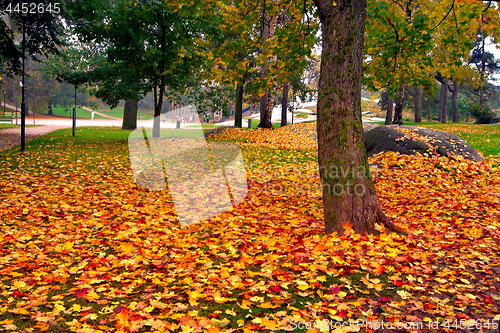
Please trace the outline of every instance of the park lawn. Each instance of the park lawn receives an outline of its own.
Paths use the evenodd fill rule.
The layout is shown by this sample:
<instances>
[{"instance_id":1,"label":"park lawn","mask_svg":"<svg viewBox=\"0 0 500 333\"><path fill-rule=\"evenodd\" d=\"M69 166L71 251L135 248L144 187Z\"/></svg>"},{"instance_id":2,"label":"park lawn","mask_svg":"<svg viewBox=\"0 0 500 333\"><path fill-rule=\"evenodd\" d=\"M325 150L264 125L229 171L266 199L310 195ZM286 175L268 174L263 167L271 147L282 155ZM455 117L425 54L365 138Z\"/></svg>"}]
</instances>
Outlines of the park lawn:
<instances>
[{"instance_id":1,"label":"park lawn","mask_svg":"<svg viewBox=\"0 0 500 333\"><path fill-rule=\"evenodd\" d=\"M54 115L68 117L72 117L73 107L53 106L52 110ZM123 118L123 107L118 107L113 109L99 110L95 110L109 116L119 118ZM77 118L82 119L91 119L91 112L87 110L77 107L76 110L77 114ZM94 119L110 119L107 117L101 116L98 114L94 114ZM47 111L44 112L47 113Z\"/></svg>"},{"instance_id":2,"label":"park lawn","mask_svg":"<svg viewBox=\"0 0 500 333\"><path fill-rule=\"evenodd\" d=\"M0 130L5 129L13 128L17 128L21 126L20 125L12 124L0 124ZM42 125L26 125L26 127L31 127L40 126Z\"/></svg>"},{"instance_id":3,"label":"park lawn","mask_svg":"<svg viewBox=\"0 0 500 333\"><path fill-rule=\"evenodd\" d=\"M0 129L2 129L15 128L19 126L20 125L10 124L0 124Z\"/></svg>"},{"instance_id":4,"label":"park lawn","mask_svg":"<svg viewBox=\"0 0 500 333\"><path fill-rule=\"evenodd\" d=\"M460 159L382 154L372 157L369 162L380 166L372 171L376 188L386 214L408 232L407 236L384 233L380 236L357 235L347 226L344 235L324 235L314 136L314 124L302 124L272 131L232 129L216 135L213 140L230 140L241 146L248 176L249 193L243 202L229 211L208 220L180 228L170 194L166 191L145 191L134 184L127 149L128 132L110 128L79 129L74 139L70 130L58 131L29 142L25 153L1 152L0 205L0 326L4 331L34 332L259 332L271 330L305 332L319 332L320 319L333 325L369 333L379 325L415 325L434 332L454 332L463 327L482 327L484 332L495 332L500 319L500 242L499 168L487 161L478 163Z\"/></svg>"},{"instance_id":5,"label":"park lawn","mask_svg":"<svg viewBox=\"0 0 500 333\"><path fill-rule=\"evenodd\" d=\"M443 124L439 123L426 125L425 123L420 125L423 127L427 127L452 133L460 137L466 141L475 149L481 152L485 156L500 156L500 125L491 125L469 124L455 124L451 123Z\"/></svg>"}]
</instances>

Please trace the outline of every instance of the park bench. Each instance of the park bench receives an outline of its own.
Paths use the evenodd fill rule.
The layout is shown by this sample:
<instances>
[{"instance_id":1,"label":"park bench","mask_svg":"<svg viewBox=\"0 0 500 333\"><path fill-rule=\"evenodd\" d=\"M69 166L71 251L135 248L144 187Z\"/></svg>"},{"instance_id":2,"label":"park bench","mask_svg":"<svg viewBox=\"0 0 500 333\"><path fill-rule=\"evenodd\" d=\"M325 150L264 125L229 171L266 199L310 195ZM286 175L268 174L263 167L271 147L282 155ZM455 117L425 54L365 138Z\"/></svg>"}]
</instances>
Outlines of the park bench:
<instances>
[{"instance_id":1,"label":"park bench","mask_svg":"<svg viewBox=\"0 0 500 333\"><path fill-rule=\"evenodd\" d=\"M9 111L2 111L4 110L0 111L0 122L4 122L13 123L16 118L16 111L12 111L8 110Z\"/></svg>"}]
</instances>

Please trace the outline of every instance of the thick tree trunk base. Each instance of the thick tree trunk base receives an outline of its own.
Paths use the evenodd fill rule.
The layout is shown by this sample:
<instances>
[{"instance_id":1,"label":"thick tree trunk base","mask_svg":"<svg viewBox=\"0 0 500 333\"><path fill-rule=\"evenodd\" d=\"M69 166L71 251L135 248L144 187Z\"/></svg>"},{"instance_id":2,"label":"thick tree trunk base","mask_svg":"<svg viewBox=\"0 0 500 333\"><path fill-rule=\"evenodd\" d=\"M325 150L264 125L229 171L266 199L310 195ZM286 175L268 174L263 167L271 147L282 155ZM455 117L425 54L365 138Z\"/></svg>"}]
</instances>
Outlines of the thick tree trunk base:
<instances>
[{"instance_id":1,"label":"thick tree trunk base","mask_svg":"<svg viewBox=\"0 0 500 333\"><path fill-rule=\"evenodd\" d=\"M240 83L238 83L236 89L235 113L235 119L234 126L240 128L242 128L242 120L243 122L242 113L242 108L244 89L244 84Z\"/></svg>"},{"instance_id":2,"label":"thick tree trunk base","mask_svg":"<svg viewBox=\"0 0 500 333\"><path fill-rule=\"evenodd\" d=\"M122 129L125 130L135 130L137 127L138 102L139 101L127 100L125 101L124 110L124 115L122 125Z\"/></svg>"},{"instance_id":3,"label":"thick tree trunk base","mask_svg":"<svg viewBox=\"0 0 500 333\"><path fill-rule=\"evenodd\" d=\"M324 202L325 212L332 211L333 215L325 214L325 232L328 234L336 232L342 235L345 230L343 226L344 222L353 223L350 221L358 221L352 225L353 230L359 234L369 234L380 235L380 229L376 225L383 225L389 231L401 234L407 233L395 225L383 212L378 199L376 195L372 193L360 196L356 195L345 197L340 201L340 197L331 196Z\"/></svg>"},{"instance_id":4,"label":"thick tree trunk base","mask_svg":"<svg viewBox=\"0 0 500 333\"><path fill-rule=\"evenodd\" d=\"M272 96L268 93L266 93L261 99L261 103L260 112L261 110L260 122L257 127L259 128L274 129L274 127L272 123L272 110L274 105Z\"/></svg>"}]
</instances>

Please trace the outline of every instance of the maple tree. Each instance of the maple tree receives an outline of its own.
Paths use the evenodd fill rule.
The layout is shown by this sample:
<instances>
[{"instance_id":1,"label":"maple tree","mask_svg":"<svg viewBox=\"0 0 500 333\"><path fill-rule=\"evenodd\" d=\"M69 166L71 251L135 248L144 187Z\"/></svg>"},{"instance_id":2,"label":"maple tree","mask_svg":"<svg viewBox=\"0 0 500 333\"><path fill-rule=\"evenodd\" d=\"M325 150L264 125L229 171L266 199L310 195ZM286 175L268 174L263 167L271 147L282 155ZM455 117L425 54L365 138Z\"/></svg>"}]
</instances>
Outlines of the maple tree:
<instances>
[{"instance_id":1,"label":"maple tree","mask_svg":"<svg viewBox=\"0 0 500 333\"><path fill-rule=\"evenodd\" d=\"M23 55L23 44L16 41L22 38L22 27L24 22L26 31L25 48L26 54L34 60L38 60L39 55L48 55L57 53L59 47L62 43L60 38L63 28L61 18L64 14L64 8L59 2L52 0L32 0L28 2L16 0L2 2L0 9L0 47L0 72L9 76L21 73L21 59ZM34 12L28 10L25 17L19 7L23 4L43 5L43 10ZM53 3L58 3L58 10L53 10Z\"/></svg>"},{"instance_id":2,"label":"maple tree","mask_svg":"<svg viewBox=\"0 0 500 333\"><path fill-rule=\"evenodd\" d=\"M218 10L221 16L219 26L219 35L214 37L213 45L208 56L212 61L212 68L208 69L207 77L226 85L236 85L235 126L241 127L241 114L244 91L249 92L261 97L261 117L259 126L265 128L273 128L271 121L271 111L274 104L274 96L283 85L302 73L307 63L306 59L316 41L317 24L313 21L312 5L311 1L298 2L290 0L282 0L264 1L260 0L247 2L222 1L218 3Z\"/></svg>"},{"instance_id":3,"label":"maple tree","mask_svg":"<svg viewBox=\"0 0 500 333\"><path fill-rule=\"evenodd\" d=\"M270 7L268 2L264 1L261 18L262 22L262 38L261 55L257 58L257 62L260 66L261 72L259 78L256 82L261 97L260 108L260 121L258 127L263 128L274 128L271 122L272 111L274 104L274 95L276 91L288 82L293 81L295 77L303 72L307 65L307 57L311 54L311 50L316 42L315 34L317 26L312 17L313 2L309 0L301 2L286 0L272 1Z\"/></svg>"},{"instance_id":4,"label":"maple tree","mask_svg":"<svg viewBox=\"0 0 500 333\"><path fill-rule=\"evenodd\" d=\"M382 224L394 231L399 231L384 214L376 195L370 175L365 149L361 116L361 91L363 40L365 13L365 0L336 2L316 0L322 29L322 43L321 72L319 85L317 113L318 149L318 159L323 189L323 200L325 227L327 233L337 232L342 233L345 223L351 223L357 233L378 233L377 224Z\"/></svg>"},{"instance_id":5,"label":"maple tree","mask_svg":"<svg viewBox=\"0 0 500 333\"><path fill-rule=\"evenodd\" d=\"M132 101L129 105L136 106L140 97L152 91L154 95L154 120L153 136L159 136L159 118L163 104L164 96L167 90L185 90L189 85L196 84L198 71L203 67L206 42L204 37L212 28L212 22L216 17L213 2L191 2L187 1L163 2L153 2L121 0L123 1L87 1L83 7L78 2L71 3L70 9L73 19L73 29L84 42L94 44L101 48L97 62L89 63L90 67L80 73L89 85L98 85L95 94L112 106L116 105L121 98ZM132 112L125 114L131 116L132 124L136 119L136 107Z\"/></svg>"},{"instance_id":6,"label":"maple tree","mask_svg":"<svg viewBox=\"0 0 500 333\"><path fill-rule=\"evenodd\" d=\"M208 78L229 86L236 84L235 99L235 127L242 127L243 98L247 84L256 73L255 57L258 51L258 28L259 19L258 2L249 2L219 1L217 11L221 16L219 25L220 29L220 35L212 36L214 46L210 48L210 53L206 56L212 61L212 65L206 74Z\"/></svg>"},{"instance_id":7,"label":"maple tree","mask_svg":"<svg viewBox=\"0 0 500 333\"><path fill-rule=\"evenodd\" d=\"M430 53L433 47L432 30L432 25L427 8L431 2L419 1L415 0L401 1L369 0L367 8L367 27L365 51L365 83L371 90L377 90L384 87L388 88L395 101L394 113L392 121L393 124L401 124L404 98L405 98L405 87L415 85L429 89L433 86L430 82L428 70L432 65Z\"/></svg>"},{"instance_id":8,"label":"maple tree","mask_svg":"<svg viewBox=\"0 0 500 333\"><path fill-rule=\"evenodd\" d=\"M441 83L439 120L444 121L447 112L446 97L448 90L452 92L454 120L458 118L457 98L460 84L478 84L478 73L469 66L469 55L473 47L474 39L486 16L488 35L495 36L498 32L498 8L491 5L491 1L458 1L454 0L432 1L409 0L403 1L369 0L368 9L365 69L366 73L365 82L370 89L377 90L384 87L389 88L396 101L393 123L401 125L404 96L409 90L415 98L421 95L411 92L412 89L423 89L429 93L433 94L435 78ZM415 87L410 89L404 87Z\"/></svg>"}]
</instances>

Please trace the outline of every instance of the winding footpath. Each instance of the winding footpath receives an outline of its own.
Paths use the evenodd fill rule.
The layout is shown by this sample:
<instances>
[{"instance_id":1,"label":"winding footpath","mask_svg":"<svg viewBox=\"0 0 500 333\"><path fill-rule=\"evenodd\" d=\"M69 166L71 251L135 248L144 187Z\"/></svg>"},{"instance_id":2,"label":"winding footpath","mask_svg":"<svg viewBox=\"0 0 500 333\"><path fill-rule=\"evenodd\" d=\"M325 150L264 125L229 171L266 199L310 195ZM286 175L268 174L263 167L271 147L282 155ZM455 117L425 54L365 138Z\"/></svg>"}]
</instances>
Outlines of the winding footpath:
<instances>
[{"instance_id":1,"label":"winding footpath","mask_svg":"<svg viewBox=\"0 0 500 333\"><path fill-rule=\"evenodd\" d=\"M20 127L15 128L1 129L0 132L0 151L12 148L20 145L21 137L20 139L21 134ZM66 128L65 126L51 125L41 125L43 126L26 127L26 142L59 129Z\"/></svg>"},{"instance_id":2,"label":"winding footpath","mask_svg":"<svg viewBox=\"0 0 500 333\"><path fill-rule=\"evenodd\" d=\"M38 137L60 129L69 128L73 127L71 118L55 117L42 114L32 114L26 118L26 142ZM12 128L0 129L0 151L12 148L20 145L20 141L21 132L20 127ZM85 110L93 112L109 119L96 119L92 120L86 119L77 119L77 127L84 126L121 126L122 119L109 116L100 112L85 108ZM15 110L14 106L6 104L6 107L10 109ZM18 119L16 124L20 124L20 120ZM0 103L0 107L3 107L3 103Z\"/></svg>"}]
</instances>

